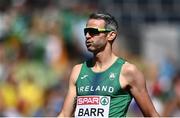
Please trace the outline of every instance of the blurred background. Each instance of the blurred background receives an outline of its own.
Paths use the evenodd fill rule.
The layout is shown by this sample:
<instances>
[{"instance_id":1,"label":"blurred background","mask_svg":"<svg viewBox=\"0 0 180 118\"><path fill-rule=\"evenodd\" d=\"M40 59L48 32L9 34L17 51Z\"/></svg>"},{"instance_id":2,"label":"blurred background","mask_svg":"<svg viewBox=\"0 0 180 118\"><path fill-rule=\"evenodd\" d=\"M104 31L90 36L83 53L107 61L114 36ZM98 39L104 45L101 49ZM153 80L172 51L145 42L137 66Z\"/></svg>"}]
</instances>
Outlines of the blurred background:
<instances>
[{"instance_id":1,"label":"blurred background","mask_svg":"<svg viewBox=\"0 0 180 118\"><path fill-rule=\"evenodd\" d=\"M180 63L180 6L180 0L0 0L0 116L14 117L23 116L31 116L35 117L44 116L48 117L57 115L61 109L67 89L70 72L72 68L75 64L83 62L83 60L90 58L91 54L86 50L85 43L85 38L83 32L89 13L98 11L105 11L115 16L119 24L119 34L114 46L114 50L118 56L122 57L132 63L136 64L143 73L146 79L148 91L156 108L160 115L165 116L180 116L180 75L179 71ZM127 116L132 116L137 117L142 115L137 105L133 100L130 106Z\"/></svg>"}]
</instances>

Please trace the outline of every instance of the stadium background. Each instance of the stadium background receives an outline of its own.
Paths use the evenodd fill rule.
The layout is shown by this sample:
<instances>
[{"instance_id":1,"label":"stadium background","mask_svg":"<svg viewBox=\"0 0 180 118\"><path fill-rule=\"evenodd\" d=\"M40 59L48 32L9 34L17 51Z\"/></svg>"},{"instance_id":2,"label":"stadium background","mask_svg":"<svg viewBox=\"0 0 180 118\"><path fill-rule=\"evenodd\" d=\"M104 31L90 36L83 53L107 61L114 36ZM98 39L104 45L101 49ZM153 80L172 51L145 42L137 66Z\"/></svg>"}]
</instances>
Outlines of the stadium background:
<instances>
[{"instance_id":1,"label":"stadium background","mask_svg":"<svg viewBox=\"0 0 180 118\"><path fill-rule=\"evenodd\" d=\"M174 109L172 113L168 114L166 107L173 97L180 101L180 86L179 81L174 82L173 80L175 75L179 73L180 53L180 13L180 1L178 0L0 0L0 116L56 116L61 109L64 97L67 90L68 78L73 65L81 62L86 59L92 56L88 53L84 44L85 39L83 35L83 28L85 27L86 19L91 12L100 11L105 11L115 16L119 24L119 36L114 45L114 49L118 55L137 65L144 74L147 81L147 87L154 104L156 108L161 115L180 116L180 112L179 108ZM133 101L129 109L128 116L142 116L142 115L135 102Z\"/></svg>"}]
</instances>

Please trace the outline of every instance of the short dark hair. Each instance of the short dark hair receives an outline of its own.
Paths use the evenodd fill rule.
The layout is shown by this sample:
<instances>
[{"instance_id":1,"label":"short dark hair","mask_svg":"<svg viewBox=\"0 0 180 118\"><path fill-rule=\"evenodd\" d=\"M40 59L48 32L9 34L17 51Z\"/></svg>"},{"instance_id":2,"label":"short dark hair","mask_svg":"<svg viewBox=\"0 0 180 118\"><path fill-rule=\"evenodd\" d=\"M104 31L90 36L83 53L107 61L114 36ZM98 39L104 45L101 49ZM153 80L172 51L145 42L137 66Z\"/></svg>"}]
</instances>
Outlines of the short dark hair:
<instances>
[{"instance_id":1,"label":"short dark hair","mask_svg":"<svg viewBox=\"0 0 180 118\"><path fill-rule=\"evenodd\" d=\"M114 17L108 13L92 13L91 15L90 13L89 19L100 19L105 21L105 28L110 29L111 29L117 32L118 30L118 23Z\"/></svg>"}]
</instances>

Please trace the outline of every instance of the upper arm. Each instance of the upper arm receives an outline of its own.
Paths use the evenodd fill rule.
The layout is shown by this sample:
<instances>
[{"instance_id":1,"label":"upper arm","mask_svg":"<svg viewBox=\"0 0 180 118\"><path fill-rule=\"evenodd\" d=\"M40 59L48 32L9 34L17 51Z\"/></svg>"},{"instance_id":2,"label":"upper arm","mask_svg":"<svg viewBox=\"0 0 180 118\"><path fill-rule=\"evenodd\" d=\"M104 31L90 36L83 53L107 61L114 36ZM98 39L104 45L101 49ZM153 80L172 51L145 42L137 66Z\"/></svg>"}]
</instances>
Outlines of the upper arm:
<instances>
[{"instance_id":1,"label":"upper arm","mask_svg":"<svg viewBox=\"0 0 180 118\"><path fill-rule=\"evenodd\" d=\"M76 65L72 70L69 81L69 85L67 95L66 95L64 103L60 114L58 115L61 117L68 117L72 116L75 108L76 98L76 85L75 87L76 81L80 72L81 66L83 65Z\"/></svg>"},{"instance_id":2,"label":"upper arm","mask_svg":"<svg viewBox=\"0 0 180 118\"><path fill-rule=\"evenodd\" d=\"M122 70L123 76L124 76L126 80L127 86L129 86L129 89L135 100L139 106L144 116L158 116L158 113L156 111L150 98L147 91L146 84L143 74L136 68L137 67L133 65L128 63L125 63Z\"/></svg>"}]
</instances>

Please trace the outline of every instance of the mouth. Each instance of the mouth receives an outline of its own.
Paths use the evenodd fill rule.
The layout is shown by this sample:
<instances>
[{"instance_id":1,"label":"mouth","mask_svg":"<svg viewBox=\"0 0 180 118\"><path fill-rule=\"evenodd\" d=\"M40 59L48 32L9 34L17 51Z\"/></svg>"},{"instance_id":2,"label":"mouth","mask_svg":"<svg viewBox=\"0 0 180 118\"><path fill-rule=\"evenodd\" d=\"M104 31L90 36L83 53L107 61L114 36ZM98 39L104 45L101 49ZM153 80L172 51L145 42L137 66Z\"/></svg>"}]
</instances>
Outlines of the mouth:
<instances>
[{"instance_id":1,"label":"mouth","mask_svg":"<svg viewBox=\"0 0 180 118\"><path fill-rule=\"evenodd\" d=\"M93 43L94 42L86 41L86 46L88 47L92 45Z\"/></svg>"}]
</instances>

